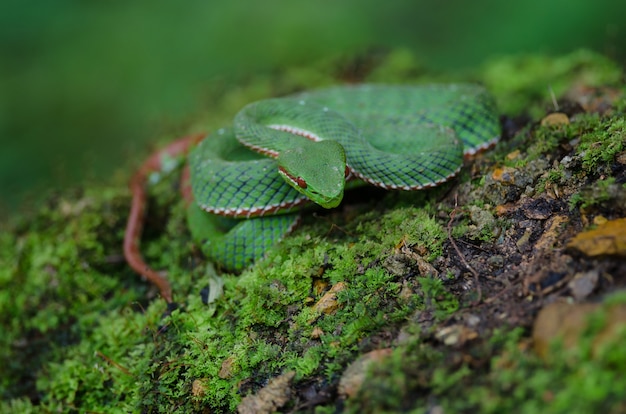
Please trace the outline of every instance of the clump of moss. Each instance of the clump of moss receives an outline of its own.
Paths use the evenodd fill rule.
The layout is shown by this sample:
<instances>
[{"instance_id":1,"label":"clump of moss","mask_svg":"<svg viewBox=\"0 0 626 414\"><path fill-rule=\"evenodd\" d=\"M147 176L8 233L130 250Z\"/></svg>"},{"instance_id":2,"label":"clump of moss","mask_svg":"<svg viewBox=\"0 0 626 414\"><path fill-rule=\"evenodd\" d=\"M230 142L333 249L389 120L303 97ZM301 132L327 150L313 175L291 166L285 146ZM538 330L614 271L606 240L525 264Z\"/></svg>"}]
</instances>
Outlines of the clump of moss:
<instances>
[{"instance_id":1,"label":"clump of moss","mask_svg":"<svg viewBox=\"0 0 626 414\"><path fill-rule=\"evenodd\" d=\"M422 244L437 255L444 239L441 227L423 209L393 210L379 218L366 213L358 223L348 223L340 236L331 240L317 236L327 224L306 225L250 270L237 277L225 276L225 296L216 317L199 320L194 315L204 307L197 301L192 301L186 313L175 312L172 317L179 334L191 340L187 353L180 362L185 368L187 378L212 384L198 400L215 407L228 402L229 409L234 409L240 398L240 389L231 386L251 377L268 378L279 372L294 370L298 380L315 374L333 379L351 358L363 339L382 329L391 329L420 307L431 306L446 314L458 308L458 301L447 293L444 286L428 278L412 281L413 293L400 295L403 288L400 278L387 272L383 266L384 257L391 254L397 243ZM330 313L317 313L312 306L329 287L342 283L345 287L337 293L337 310ZM182 374L174 370L166 375L176 377ZM381 231L382 225L395 231Z\"/></svg>"},{"instance_id":2,"label":"clump of moss","mask_svg":"<svg viewBox=\"0 0 626 414\"><path fill-rule=\"evenodd\" d=\"M612 117L599 121L596 115L591 115L591 122L596 123L595 127L592 132L585 133L580 136L580 143L578 147L578 152L581 157L583 171L588 174L594 173L605 174L611 174L610 167L618 154L626 150L626 121L623 116Z\"/></svg>"},{"instance_id":3,"label":"clump of moss","mask_svg":"<svg viewBox=\"0 0 626 414\"><path fill-rule=\"evenodd\" d=\"M544 412L555 413L584 412L622 412L624 408L623 390L626 383L621 371L626 365L626 356L620 346L626 338L626 330L613 330L611 336L603 336L603 347L597 348L597 336L606 326L608 308L619 303L626 303L623 291L607 299L600 310L589 316L588 328L575 346L565 349L558 339L553 342L549 360L541 360L523 341L524 329L500 330L495 332L489 341L474 345L465 355L495 355L488 372L477 375L454 349L437 349L425 343L420 336L413 336L394 349L390 357L369 368L367 378L361 387L361 396L347 401L346 412L380 412L399 409L419 413L428 413L436 407L446 412L474 412L497 413L505 412L528 413ZM450 365L449 359L457 362Z\"/></svg>"},{"instance_id":4,"label":"clump of moss","mask_svg":"<svg viewBox=\"0 0 626 414\"><path fill-rule=\"evenodd\" d=\"M539 193L551 189L556 192L565 191L569 198L570 209L580 206L583 210L612 202L617 207L623 204L622 199L623 188L616 180L624 181L624 162L617 162L617 156L626 150L626 128L622 114L611 114L603 116L596 113L574 115L571 124L552 126L541 126L536 129L526 157L517 160L512 164L519 168L534 159L546 159L551 167L540 177L537 187ZM571 192L569 188L582 188L582 190Z\"/></svg>"},{"instance_id":5,"label":"clump of moss","mask_svg":"<svg viewBox=\"0 0 626 414\"><path fill-rule=\"evenodd\" d=\"M582 50L577 52L559 57L555 57L536 55L530 55L504 59L495 59L486 64L482 73L482 78L487 88L495 94L499 107L503 113L514 115L525 113L536 119L545 113L546 108L556 109L553 105L553 100L562 96L570 89L577 85L583 85L588 87L599 86L618 86L622 80L622 70L618 64L603 56L587 50Z\"/></svg>"},{"instance_id":6,"label":"clump of moss","mask_svg":"<svg viewBox=\"0 0 626 414\"><path fill-rule=\"evenodd\" d=\"M141 299L141 285L128 282L137 280L118 257L121 251L121 228L125 219L123 213L128 207L126 191L104 190L54 198L27 222L18 223L12 233L1 233L0 240L0 309L2 325L7 327L0 340L2 365L5 373L0 387L5 398L12 395L30 395L35 401L39 399L34 391L35 382L39 382L43 375L51 375L51 361L72 359L66 351L84 338L84 332L96 324L104 310L121 308L127 303ZM60 383L73 377L68 375L56 378ZM83 365L83 362L73 361L74 366ZM45 399L50 397L46 394L41 398ZM78 385L74 378L74 387Z\"/></svg>"},{"instance_id":7,"label":"clump of moss","mask_svg":"<svg viewBox=\"0 0 626 414\"><path fill-rule=\"evenodd\" d=\"M570 197L569 202L570 211L578 207L583 211L589 211L593 209L597 210L603 207L611 207L614 213L618 215L623 211L626 211L626 195L625 197L626 184L618 184L615 177L608 177L607 179L598 181L592 185L585 187L580 191L575 193Z\"/></svg>"}]
</instances>

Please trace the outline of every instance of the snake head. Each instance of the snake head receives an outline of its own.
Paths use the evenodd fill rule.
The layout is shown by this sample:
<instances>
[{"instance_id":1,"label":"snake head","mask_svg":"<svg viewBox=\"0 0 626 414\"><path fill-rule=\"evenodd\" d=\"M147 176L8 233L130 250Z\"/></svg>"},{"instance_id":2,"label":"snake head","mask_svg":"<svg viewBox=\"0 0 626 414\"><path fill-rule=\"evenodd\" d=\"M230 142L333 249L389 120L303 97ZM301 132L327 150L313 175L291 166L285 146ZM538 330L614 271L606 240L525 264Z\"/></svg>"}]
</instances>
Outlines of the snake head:
<instances>
[{"instance_id":1,"label":"snake head","mask_svg":"<svg viewBox=\"0 0 626 414\"><path fill-rule=\"evenodd\" d=\"M316 203L325 208L333 208L339 205L343 197L345 183L346 159L344 148L336 141L326 140L317 142L305 140L296 147L282 151L278 157L279 173L290 185Z\"/></svg>"}]
</instances>

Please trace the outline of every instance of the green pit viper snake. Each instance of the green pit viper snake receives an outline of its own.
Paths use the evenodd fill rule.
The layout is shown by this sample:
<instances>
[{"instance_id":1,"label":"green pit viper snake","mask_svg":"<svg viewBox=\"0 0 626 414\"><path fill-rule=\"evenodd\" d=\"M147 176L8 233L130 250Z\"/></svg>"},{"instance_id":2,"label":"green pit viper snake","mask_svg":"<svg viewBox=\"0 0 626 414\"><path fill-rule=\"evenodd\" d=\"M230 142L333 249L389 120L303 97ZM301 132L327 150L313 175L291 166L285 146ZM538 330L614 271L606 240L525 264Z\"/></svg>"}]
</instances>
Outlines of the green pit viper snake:
<instances>
[{"instance_id":1,"label":"green pit viper snake","mask_svg":"<svg viewBox=\"0 0 626 414\"><path fill-rule=\"evenodd\" d=\"M191 186L195 202L189 206L188 223L194 239L200 243L204 254L227 270L240 271L258 258L297 224L296 211L311 201L325 208L334 208L341 202L346 182L353 186L365 183L387 189L416 190L440 185L458 173L466 156L474 154L495 144L500 136L500 125L493 98L482 86L467 84L413 85L364 85L335 87L252 103L244 107L235 117L231 127L218 130L201 141L189 154Z\"/></svg>"}]
</instances>

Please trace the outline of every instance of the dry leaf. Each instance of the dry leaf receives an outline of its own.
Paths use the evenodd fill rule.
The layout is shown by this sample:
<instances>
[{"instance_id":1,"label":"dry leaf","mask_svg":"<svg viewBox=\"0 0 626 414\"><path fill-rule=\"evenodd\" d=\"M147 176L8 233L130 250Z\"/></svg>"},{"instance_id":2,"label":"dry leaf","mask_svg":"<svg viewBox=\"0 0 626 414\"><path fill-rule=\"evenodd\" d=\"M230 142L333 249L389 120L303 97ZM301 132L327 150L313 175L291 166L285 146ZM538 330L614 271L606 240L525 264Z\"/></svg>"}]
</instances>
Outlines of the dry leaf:
<instances>
[{"instance_id":1,"label":"dry leaf","mask_svg":"<svg viewBox=\"0 0 626 414\"><path fill-rule=\"evenodd\" d=\"M318 302L314 305L313 310L317 313L333 314L338 309L339 305L337 301L337 293L343 290L347 287L346 283L342 282L338 282L337 284L333 285L331 289L323 295Z\"/></svg>"},{"instance_id":2,"label":"dry leaf","mask_svg":"<svg viewBox=\"0 0 626 414\"><path fill-rule=\"evenodd\" d=\"M291 395L291 383L295 375L294 370L274 378L263 388L253 395L249 395L243 398L237 409L240 414L261 414L265 413L269 414L274 412L288 402Z\"/></svg>"},{"instance_id":3,"label":"dry leaf","mask_svg":"<svg viewBox=\"0 0 626 414\"><path fill-rule=\"evenodd\" d=\"M568 247L578 250L588 256L613 255L626 256L626 218L619 219L608 221L593 230L585 231L578 234L569 242Z\"/></svg>"},{"instance_id":4,"label":"dry leaf","mask_svg":"<svg viewBox=\"0 0 626 414\"><path fill-rule=\"evenodd\" d=\"M338 390L339 395L344 398L353 397L357 394L361 387L365 378L368 367L373 363L379 362L390 355L393 351L389 348L372 351L360 356L347 367L342 376L339 383Z\"/></svg>"},{"instance_id":5,"label":"dry leaf","mask_svg":"<svg viewBox=\"0 0 626 414\"><path fill-rule=\"evenodd\" d=\"M569 124L569 119L567 115L566 114L557 112L558 113L552 113L548 115L541 120L541 125L544 126L551 126Z\"/></svg>"},{"instance_id":6,"label":"dry leaf","mask_svg":"<svg viewBox=\"0 0 626 414\"><path fill-rule=\"evenodd\" d=\"M564 215L556 215L549 219L546 224L545 228L547 229L541 236L539 240L535 244L535 248L539 251L551 251L554 247L561 231L563 225L569 222L569 218Z\"/></svg>"},{"instance_id":7,"label":"dry leaf","mask_svg":"<svg viewBox=\"0 0 626 414\"><path fill-rule=\"evenodd\" d=\"M532 334L535 352L544 359L550 359L550 343L557 338L562 338L564 349L571 349L577 346L580 339L588 329L589 323L589 316L600 309L603 305L592 303L572 304L555 302L542 309L535 320ZM619 332L624 329L626 317L626 304L610 306L606 310L605 327L595 335L592 346L592 351L594 355L603 347L619 338Z\"/></svg>"},{"instance_id":8,"label":"dry leaf","mask_svg":"<svg viewBox=\"0 0 626 414\"><path fill-rule=\"evenodd\" d=\"M518 171L513 168L509 167L503 167L501 168L497 168L493 171L492 175L493 181L500 182L504 184L514 184L515 182L514 174Z\"/></svg>"}]
</instances>

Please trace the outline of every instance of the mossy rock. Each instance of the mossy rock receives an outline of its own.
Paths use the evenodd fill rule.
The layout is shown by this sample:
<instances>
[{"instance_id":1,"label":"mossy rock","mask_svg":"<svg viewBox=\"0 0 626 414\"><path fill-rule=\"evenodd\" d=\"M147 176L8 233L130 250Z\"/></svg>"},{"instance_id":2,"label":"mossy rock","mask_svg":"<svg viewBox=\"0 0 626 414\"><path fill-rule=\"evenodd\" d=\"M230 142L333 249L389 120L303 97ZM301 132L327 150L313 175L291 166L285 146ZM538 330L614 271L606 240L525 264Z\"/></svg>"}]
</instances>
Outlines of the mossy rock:
<instances>
[{"instance_id":1,"label":"mossy rock","mask_svg":"<svg viewBox=\"0 0 626 414\"><path fill-rule=\"evenodd\" d=\"M568 240L595 222L625 217L620 189L626 180L623 71L614 62L586 50L561 57L532 56L499 59L468 73L435 73L423 68L407 51L391 51L368 60L363 57L328 59L317 67L291 68L243 80L239 88L220 93L207 109L211 119L198 119L189 129L218 128L243 105L256 99L345 81L346 61L369 63L351 74L350 81L419 82L468 80L482 82L494 93L503 113L504 137L496 148L469 161L460 178L436 189L410 194L364 190L348 195L342 209L308 214L299 228L242 275L218 274L193 245L185 226L184 205L176 196L179 168L154 178L142 251L153 268L165 270L175 293L176 306L167 306L154 289L141 281L122 261L122 238L131 196L123 184L56 193L36 213L15 218L0 235L0 300L3 334L0 340L2 412L235 412L243 398L268 410L330 412L431 411L439 407L448 412L544 412L623 411L625 351L615 350L609 360L582 355L575 366L557 353L551 361L543 361L531 350L529 329L538 310L555 300L602 301L606 292L625 287L623 260L609 255L593 258L566 248ZM374 351L384 356L362 369L361 388L349 394L337 392L348 367ZM593 269L600 275L586 296L572 299L570 284L576 275ZM539 123L548 112L562 112L568 123ZM506 167L516 179L510 183L497 174ZM558 110L546 85L552 85ZM268 403L267 395L281 396Z\"/></svg>"}]
</instances>

